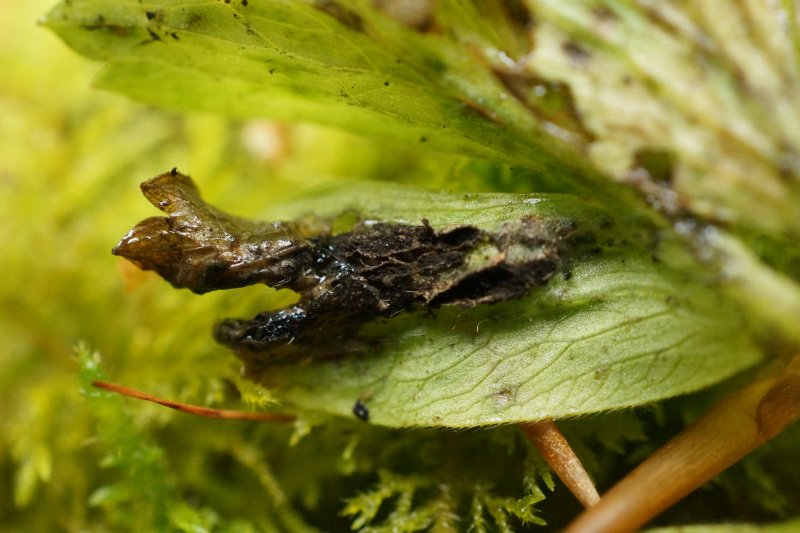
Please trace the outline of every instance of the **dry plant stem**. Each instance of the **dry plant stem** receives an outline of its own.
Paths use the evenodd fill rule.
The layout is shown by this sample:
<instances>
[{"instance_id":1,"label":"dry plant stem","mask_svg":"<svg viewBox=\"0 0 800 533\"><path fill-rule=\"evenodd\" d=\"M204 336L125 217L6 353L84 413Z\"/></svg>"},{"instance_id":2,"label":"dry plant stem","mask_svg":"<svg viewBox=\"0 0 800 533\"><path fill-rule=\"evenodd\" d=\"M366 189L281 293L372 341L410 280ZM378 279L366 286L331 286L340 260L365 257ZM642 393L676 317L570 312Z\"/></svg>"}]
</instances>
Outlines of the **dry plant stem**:
<instances>
[{"instance_id":1,"label":"dry plant stem","mask_svg":"<svg viewBox=\"0 0 800 533\"><path fill-rule=\"evenodd\" d=\"M567 528L567 532L595 533L624 532L635 530L778 434L788 425L800 417L800 356L796 356L781 375L755 382L721 400L706 414L648 458L603 496L598 505L586 511Z\"/></svg>"},{"instance_id":2,"label":"dry plant stem","mask_svg":"<svg viewBox=\"0 0 800 533\"><path fill-rule=\"evenodd\" d=\"M283 414L249 412L232 410L217 409L187 404L159 398L138 390L112 383L100 381L92 381L93 386L135 398L156 403L182 412L198 416L235 420L271 421L278 422L289 422L295 420L296 416Z\"/></svg>"},{"instance_id":3,"label":"dry plant stem","mask_svg":"<svg viewBox=\"0 0 800 533\"><path fill-rule=\"evenodd\" d=\"M599 500L599 495L587 472L567 441L553 420L549 419L537 422L520 424L525 435L537 449L551 468L581 504L588 508L596 504Z\"/></svg>"}]
</instances>

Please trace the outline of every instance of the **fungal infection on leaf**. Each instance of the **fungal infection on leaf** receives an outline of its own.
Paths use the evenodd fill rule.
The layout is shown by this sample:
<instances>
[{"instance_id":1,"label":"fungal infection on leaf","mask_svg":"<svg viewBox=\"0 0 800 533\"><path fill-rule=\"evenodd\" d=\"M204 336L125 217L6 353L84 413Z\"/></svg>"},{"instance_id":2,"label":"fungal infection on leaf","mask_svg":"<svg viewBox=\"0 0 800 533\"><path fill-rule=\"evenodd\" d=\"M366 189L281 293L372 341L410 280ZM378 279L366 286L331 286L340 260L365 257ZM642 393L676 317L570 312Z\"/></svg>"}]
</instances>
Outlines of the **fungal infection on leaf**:
<instances>
[{"instance_id":1,"label":"fungal infection on leaf","mask_svg":"<svg viewBox=\"0 0 800 533\"><path fill-rule=\"evenodd\" d=\"M216 325L213 336L221 343L230 347L247 363L269 363L307 355L330 356L352 351L362 324L381 317L388 318L410 309L435 309L446 304L470 307L524 297L535 287L545 285L557 270L565 244L573 230L569 223L530 216L504 223L498 231L486 231L470 225L453 225L435 229L424 219L415 224L357 221L348 231L332 232L332 220L319 218L285 222L253 222L224 213L204 202L191 178L172 170L141 184L145 197L168 216L148 218L134 227L112 251L146 270L154 270L177 288L187 288L197 293L258 284L295 290L301 297L292 307L260 313L251 319L225 319Z\"/></svg>"}]
</instances>

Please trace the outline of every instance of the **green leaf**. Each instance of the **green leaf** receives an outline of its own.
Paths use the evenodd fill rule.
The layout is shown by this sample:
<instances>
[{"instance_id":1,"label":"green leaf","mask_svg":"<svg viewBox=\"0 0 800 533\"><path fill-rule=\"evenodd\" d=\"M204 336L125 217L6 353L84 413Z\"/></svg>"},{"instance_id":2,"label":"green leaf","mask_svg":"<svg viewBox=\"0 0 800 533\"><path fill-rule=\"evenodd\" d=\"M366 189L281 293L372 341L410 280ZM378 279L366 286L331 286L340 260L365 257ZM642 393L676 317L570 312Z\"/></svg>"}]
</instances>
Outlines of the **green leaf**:
<instances>
[{"instance_id":1,"label":"green leaf","mask_svg":"<svg viewBox=\"0 0 800 533\"><path fill-rule=\"evenodd\" d=\"M739 232L764 231L796 248L800 198L798 151L800 130L793 119L800 111L795 93L800 81L799 31L790 3L727 10L723 16L708 6L596 6L594 2L529 1L515 9L469 2L441 1L416 28L392 18L371 2L290 2L278 0L251 2L154 2L80 0L60 3L44 22L83 55L106 62L97 84L147 102L177 109L205 110L236 117L269 117L285 120L309 120L399 139L433 149L508 159L551 174L546 179L567 186L599 184L598 168L614 179L670 180L687 207L696 214L736 224ZM619 196L608 180L599 194ZM666 165L651 165L652 155L665 156ZM426 24L448 31L423 31Z\"/></svg>"},{"instance_id":2,"label":"green leaf","mask_svg":"<svg viewBox=\"0 0 800 533\"><path fill-rule=\"evenodd\" d=\"M722 12L711 3L603 2L469 2L438 0L426 29L399 26L371 9L391 2L347 2L344 14L317 11L307 3L252 0L246 9L238 2L63 2L46 23L83 54L108 62L98 77L101 86L174 109L211 111L220 115L316 121L395 140L410 150L305 128L287 127L295 146L289 164L266 168L237 151L236 128L212 117L182 119L79 89L92 66L59 54L29 26L37 9L24 2L3 12L0 55L9 73L0 83L6 143L0 171L7 185L4 270L16 282L0 289L9 319L0 323L7 348L0 383L14 431L6 431L20 465L18 494L30 499L27 512L0 505L11 526L86 529L130 527L142 513L130 513L128 521L102 517L81 503L116 471L96 469L95 431L83 402L69 396L68 354L76 338L89 338L107 354L117 379L189 401L217 403L201 394L209 380L222 391L226 354L207 340L207 325L222 314L280 304L262 291L194 298L142 277L124 291L106 249L137 213L117 200L139 180L177 164L213 186L213 194L250 213L303 184L341 174L434 183L462 190L570 190L611 200L602 204L619 224L641 223L590 166L616 179L635 182L660 166L642 162L663 153L671 163L658 175L673 182L647 191L654 205L673 198L679 219L723 221L725 253L703 266L677 249L674 235L655 224L659 244L635 240L634 250L606 249L539 297L490 309L501 316L483 322L471 312L448 323L447 316L402 317L366 332L376 336L398 325L400 348L425 355L409 332L443 333L461 343L517 323L502 312L592 318L592 303L571 298L595 283L606 310L646 317L649 308L665 308L663 327L611 328L609 349L641 340L644 354L654 339L668 344L686 331L696 336L666 355L646 352L656 371L687 363L703 379L703 346L708 347L710 381L759 357L742 322L763 326L765 353L786 353L797 348L798 280L797 60L800 49L795 2L744 2ZM272 510L239 505L260 495L258 481L268 465L290 500L316 523L330 523L337 504L363 488L378 469L437 478L439 464L457 470L479 463L492 472L481 483L513 478L519 461L503 461L503 447L483 445L482 436L513 432L513 426L478 432L394 431L339 419L327 423L360 439L348 479L335 469L343 444L318 431L288 450L277 428L225 427L137 407L137 422L173 460L162 474L193 502L208 504L184 523L196 524L218 513L220 530L282 530ZM668 522L695 523L727 516L746 521L779 520L765 486L740 475L741 493L725 494L712 485ZM282 379L295 388L294 402L314 408L333 397L331 411L345 415L361 390L354 359L342 361L347 382L339 384L335 360ZM567 429L593 437L601 424L610 439L588 440L610 483L641 450L623 446L635 433L612 428L607 414L570 420ZM798 442L796 434L783 436L782 448L766 447L770 476L789 501L796 501L798 476L786 474ZM490 221L462 206L438 217L435 207L421 203L393 216L409 219ZM490 161L469 162L478 177L466 182L435 149L504 161L493 178ZM243 442L264 454L244 475L229 459ZM361 196L359 210L383 216L393 190ZM713 391L662 404L673 419L712 395ZM654 434L654 417L643 416L649 449L683 427L682 421ZM444 452L422 463L418 433L448 444ZM273 86L261 84L266 60L290 69L299 66ZM613 356L576 347L578 372ZM684 240L701 254L715 255L701 225ZM242 35L244 21L279 41L269 56L256 35ZM337 193L321 197L332 215L349 202L346 184ZM48 482L34 446L43 442L57 466ZM541 506L546 516L567 520L561 498ZM531 26L502 12L508 4L529 10ZM130 478L117 497L137 497L147 508L150 495L137 493ZM399 87L396 110L374 88ZM374 421L385 423L384 407L364 396ZM249 14L265 6L276 16L265 22ZM464 491L484 485L459 478L451 485ZM602 402L620 392L601 386L594 396ZM548 307L561 289L571 307ZM190 29L188 13L213 14ZM621 389L653 386L632 376ZM23 408L38 397L57 408ZM366 368L371 371L388 358L384 349ZM310 202L286 214L318 212ZM745 292L735 310L725 295ZM340 95L349 77L358 91ZM686 375L678 370L664 380L678 383ZM612 267L604 261L615 255L626 263ZM620 283L603 288L603 275ZM593 325L580 320L574 333ZM460 510L444 504L446 517ZM413 368L424 369L438 353ZM180 508L169 524L179 526ZM541 129L562 137L553 142ZM430 204L446 200L431 194Z\"/></svg>"},{"instance_id":3,"label":"green leaf","mask_svg":"<svg viewBox=\"0 0 800 533\"><path fill-rule=\"evenodd\" d=\"M345 357L313 359L302 365L269 366L251 377L279 390L278 394L303 408L350 416L357 399L368 408L370 422L393 426L427 425L461 427L565 417L642 404L709 386L758 361L761 356L735 308L702 275L691 258L683 256L669 230L655 226L640 217L612 213L599 206L570 196L448 194L388 185L361 185L316 196L277 209L281 216L296 216L311 211L321 216L354 211L366 220L417 223L425 217L434 228L467 223L495 231L504 223L528 216L556 219L573 227L591 245L566 250L561 273L526 298L470 308L444 307L432 313L407 313L362 329L371 349Z\"/></svg>"},{"instance_id":4,"label":"green leaf","mask_svg":"<svg viewBox=\"0 0 800 533\"><path fill-rule=\"evenodd\" d=\"M83 55L108 63L96 80L100 87L118 91L142 101L176 109L211 111L233 117L268 117L281 120L308 120L401 140L431 149L518 161L562 178L566 183L597 179L579 151L548 134L524 105L512 98L491 70L465 56L462 46L450 38L417 32L383 15L367 3L261 1L248 3L199 1L177 3L168 1L142 3L134 1L80 0L60 3L45 19L46 24Z\"/></svg>"},{"instance_id":5,"label":"green leaf","mask_svg":"<svg viewBox=\"0 0 800 533\"><path fill-rule=\"evenodd\" d=\"M623 5L605 8L592 3L528 2L521 6L484 9L477 3L442 1L421 21L395 20L373 3L259 1L246 4L204 1L139 3L134 1L78 0L60 3L44 21L77 51L106 63L97 84L143 101L176 109L210 111L233 117L316 121L429 149L497 160L534 171L517 177L528 190L579 191L626 209L640 202L614 181L630 183L650 199L652 205L678 223L685 214L729 226L732 239L704 239L702 232L687 231L683 240L720 259L712 266L729 277L733 294L763 322L775 322L782 335L796 340L798 333L784 318L800 310L798 280L800 197L799 130L792 118L800 112L794 93L800 82L797 53L798 27L785 3L759 9L739 8L718 18L705 7ZM747 258L727 251L739 241L751 247L770 268L751 268ZM758 303L778 298L779 310ZM433 25L448 31L424 31Z\"/></svg>"}]
</instances>

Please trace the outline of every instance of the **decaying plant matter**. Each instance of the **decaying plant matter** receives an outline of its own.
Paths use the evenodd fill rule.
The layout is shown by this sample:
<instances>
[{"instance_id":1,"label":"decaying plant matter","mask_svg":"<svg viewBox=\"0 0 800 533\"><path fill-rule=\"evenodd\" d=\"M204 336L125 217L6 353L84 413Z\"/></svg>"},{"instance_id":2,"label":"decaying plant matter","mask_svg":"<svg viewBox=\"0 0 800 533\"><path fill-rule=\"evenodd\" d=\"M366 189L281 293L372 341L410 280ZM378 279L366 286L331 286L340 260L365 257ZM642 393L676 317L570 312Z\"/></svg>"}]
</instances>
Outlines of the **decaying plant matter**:
<instances>
[{"instance_id":1,"label":"decaying plant matter","mask_svg":"<svg viewBox=\"0 0 800 533\"><path fill-rule=\"evenodd\" d=\"M544 457L587 506L598 498L588 477L571 471L580 455L603 491L639 460L679 434L606 495L574 527L631 529L645 521L777 434L798 417L796 355L800 346L799 133L800 38L797 2L741 1L721 10L711 2L557 2L542 0L417 2L423 11L412 12L407 2L251 0L247 2L68 0L51 11L45 23L81 54L105 63L96 84L154 106L215 113L239 120L313 121L367 135L366 148L315 142L315 153L292 153L290 133L275 159L256 151L270 169L246 170L227 148L218 150L224 165L171 155L155 163L205 169L221 187L230 176L243 177L242 208L259 209L281 223L255 223L231 217L205 204L188 178L174 171L144 184L145 195L168 216L144 220L115 250L144 268L156 270L174 285L201 292L257 283L296 291L296 302L268 290L217 294L202 302L224 301L173 327L174 331L202 327L240 300L253 319L225 319L214 334L245 362L245 374L208 371L196 380L242 392L263 386L300 427L322 420L361 442L382 434L370 452L350 443L312 461L315 470L349 456L348 472L371 476L335 502L360 492L345 507L353 528L374 526L392 531L486 529L486 518L504 530L510 522L541 523L532 506L541 500L550 471L530 466ZM770 450L756 451L730 480L664 523L785 520L797 514L790 502L800 491L798 467L789 464L799 440L796 427ZM421 433L448 444L454 433L486 442L507 436L525 452L501 466L501 444L481 462L466 440L430 454L414 440ZM339 173L371 180L354 187L330 176L326 165L297 168L296 162L322 161L328 151L357 164ZM288 187L328 183L333 187L284 203L272 186L283 178ZM575 514L555 498L546 520L561 528ZM314 500L304 484L287 505L307 513ZM346 484L300 473L320 493ZM246 438L269 462L287 452ZM155 353L194 352L185 342L162 343ZM395 444L404 451L384 461L373 459ZM514 424L521 424L542 455L532 450ZM466 432L433 431L429 428L493 428ZM761 454L772 454L772 464L756 468ZM202 510L212 514L225 507L212 502ZM109 379L95 374L83 383Z\"/></svg>"},{"instance_id":2,"label":"decaying plant matter","mask_svg":"<svg viewBox=\"0 0 800 533\"><path fill-rule=\"evenodd\" d=\"M288 308L260 313L251 320L225 319L214 328L217 340L233 348L255 377L264 365L296 363L298 357L328 357L359 352L358 333L363 324L410 310L433 309L454 304L466 308L521 298L548 281L557 271L569 272L563 264L576 249L584 254L597 237L589 231L578 231L576 220L528 216L501 224L499 231L486 231L474 226L454 224L435 230L426 219L415 225L361 220L334 234L332 220L318 217L289 222L252 222L225 213L204 202L192 180L174 169L141 184L146 198L169 216L148 218L135 226L112 251L146 270L154 270L177 288L188 288L197 293L257 284L289 288L301 294L298 302ZM720 410L726 418L742 412L740 396L752 410L767 388L759 387L757 399L746 390L725 403L694 428L643 465L632 477L621 484L627 496L604 499L573 527L618 530L639 525L780 430L797 416L794 370L779 391L766 396L780 395L777 408L768 401L761 418L781 420L779 428L759 430L757 439L746 433L710 455L691 451L714 445L707 434L721 423L713 414ZM523 431L585 507L598 504L597 492L578 459L552 421L522 424ZM650 506L651 499L637 500L629 495L638 490L651 490L659 475L639 475L642 468L664 473L676 469L681 481L673 490L661 490L662 499ZM116 385L96 383L102 387L197 414L236 419L238 414L176 404ZM619 500L628 508L635 499L637 511L624 520L607 509ZM292 415L242 414L241 419L292 420ZM362 421L369 420L369 409L359 397L352 411ZM680 464L694 453L703 468L695 473ZM774 377L765 382L769 388L778 381Z\"/></svg>"},{"instance_id":3,"label":"decaying plant matter","mask_svg":"<svg viewBox=\"0 0 800 533\"><path fill-rule=\"evenodd\" d=\"M290 308L262 313L250 320L227 319L215 326L215 339L233 348L247 362L277 361L292 353L328 355L347 352L361 324L379 317L390 317L409 309L454 304L466 307L524 297L533 287L545 284L558 268L560 251L574 230L569 224L531 216L504 224L499 232L487 232L473 226L455 225L436 231L424 220L415 225L361 221L349 231L332 235L329 223L323 220L262 223L231 216L205 203L191 179L174 169L142 184L144 195L169 216L148 218L135 226L112 251L146 270L154 270L177 288L187 288L197 293L257 284L291 289L301 294L299 302Z\"/></svg>"}]
</instances>

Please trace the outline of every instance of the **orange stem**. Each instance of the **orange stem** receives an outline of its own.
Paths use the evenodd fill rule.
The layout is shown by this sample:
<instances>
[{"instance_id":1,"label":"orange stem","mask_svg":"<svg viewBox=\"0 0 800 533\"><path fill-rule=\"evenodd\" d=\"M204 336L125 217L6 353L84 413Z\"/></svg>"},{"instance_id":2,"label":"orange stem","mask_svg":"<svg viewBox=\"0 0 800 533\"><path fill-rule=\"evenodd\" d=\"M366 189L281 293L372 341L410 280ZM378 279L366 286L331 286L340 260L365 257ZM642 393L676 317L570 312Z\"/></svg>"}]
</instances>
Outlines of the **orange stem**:
<instances>
[{"instance_id":1,"label":"orange stem","mask_svg":"<svg viewBox=\"0 0 800 533\"><path fill-rule=\"evenodd\" d=\"M144 392L117 384L101 381L92 381L93 386L135 398L156 403L166 407L197 416L235 420L249 420L264 421L287 422L295 420L296 416L287 414L247 412L243 411L219 409L205 407L182 403L156 397Z\"/></svg>"},{"instance_id":2,"label":"orange stem","mask_svg":"<svg viewBox=\"0 0 800 533\"><path fill-rule=\"evenodd\" d=\"M596 504L599 500L599 495L591 479L571 447L553 420L548 419L543 421L520 424L522 430L526 436L537 449L551 468L575 497L584 507L588 508Z\"/></svg>"},{"instance_id":3,"label":"orange stem","mask_svg":"<svg viewBox=\"0 0 800 533\"><path fill-rule=\"evenodd\" d=\"M644 461L603 496L598 505L581 514L565 531L587 533L605 533L633 531L647 522L781 432L786 426L800 418L800 356L796 356L778 375L763 379L733 393L719 401L712 409Z\"/></svg>"}]
</instances>

